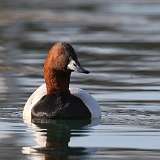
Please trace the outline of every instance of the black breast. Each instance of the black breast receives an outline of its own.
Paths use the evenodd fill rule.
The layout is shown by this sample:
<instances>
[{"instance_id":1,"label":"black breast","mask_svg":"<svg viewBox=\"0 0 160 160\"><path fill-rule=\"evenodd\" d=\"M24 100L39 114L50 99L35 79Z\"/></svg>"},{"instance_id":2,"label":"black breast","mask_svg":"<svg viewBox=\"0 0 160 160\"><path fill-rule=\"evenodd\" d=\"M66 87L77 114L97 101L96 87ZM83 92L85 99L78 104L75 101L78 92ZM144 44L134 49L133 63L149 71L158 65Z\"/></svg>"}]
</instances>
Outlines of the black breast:
<instances>
[{"instance_id":1,"label":"black breast","mask_svg":"<svg viewBox=\"0 0 160 160\"><path fill-rule=\"evenodd\" d=\"M73 95L69 94L68 94L56 93L58 94L51 95L47 95L41 98L41 100L33 107L31 111L32 119L36 118L45 119L82 119L91 118L91 114L87 107L86 106L82 101L81 99Z\"/></svg>"}]
</instances>

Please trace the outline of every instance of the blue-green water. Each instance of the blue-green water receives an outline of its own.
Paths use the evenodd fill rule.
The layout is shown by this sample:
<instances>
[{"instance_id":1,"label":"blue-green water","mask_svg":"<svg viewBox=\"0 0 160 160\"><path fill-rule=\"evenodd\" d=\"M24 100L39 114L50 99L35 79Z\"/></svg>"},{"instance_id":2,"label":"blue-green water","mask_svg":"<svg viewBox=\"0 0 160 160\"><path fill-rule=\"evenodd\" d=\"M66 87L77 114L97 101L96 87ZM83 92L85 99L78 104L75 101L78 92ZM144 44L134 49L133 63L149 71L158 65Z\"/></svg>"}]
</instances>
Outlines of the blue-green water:
<instances>
[{"instance_id":1,"label":"blue-green water","mask_svg":"<svg viewBox=\"0 0 160 160\"><path fill-rule=\"evenodd\" d=\"M18 159L28 160L41 159L45 160L56 159L85 159L130 160L150 160L159 159L160 153L160 65L160 2L155 0L151 1L147 0L116 1L104 0L82 0L50 1L34 0L30 1L20 0L13 1L5 0L1 0L0 11L0 159ZM72 74L71 85L85 89L94 96L100 105L102 110L102 116L101 120L90 121L55 121L44 124L25 124L22 118L22 112L24 104L31 93L40 85L44 82L42 70L43 66L43 62L48 50L55 41L64 41L72 43L79 57L81 62L91 72L88 76L76 73Z\"/></svg>"}]
</instances>

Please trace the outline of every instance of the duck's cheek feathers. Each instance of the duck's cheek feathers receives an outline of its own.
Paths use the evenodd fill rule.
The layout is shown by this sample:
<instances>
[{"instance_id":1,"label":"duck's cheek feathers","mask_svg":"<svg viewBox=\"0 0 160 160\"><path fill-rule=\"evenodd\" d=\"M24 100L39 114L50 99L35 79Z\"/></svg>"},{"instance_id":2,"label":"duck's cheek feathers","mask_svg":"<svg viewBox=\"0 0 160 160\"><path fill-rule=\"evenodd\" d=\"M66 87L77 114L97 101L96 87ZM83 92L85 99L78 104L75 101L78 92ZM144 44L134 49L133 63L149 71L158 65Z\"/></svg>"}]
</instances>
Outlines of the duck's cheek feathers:
<instances>
[{"instance_id":1,"label":"duck's cheek feathers","mask_svg":"<svg viewBox=\"0 0 160 160\"><path fill-rule=\"evenodd\" d=\"M63 70L67 68L68 60L68 58L66 56L62 55L60 56L55 60L54 60L52 65L54 65L53 68L57 70Z\"/></svg>"},{"instance_id":2,"label":"duck's cheek feathers","mask_svg":"<svg viewBox=\"0 0 160 160\"><path fill-rule=\"evenodd\" d=\"M77 62L74 60L70 60L69 64L67 65L67 69L71 70L72 71L76 71L76 72L88 74L89 72L89 71L85 69L81 66L79 62Z\"/></svg>"}]
</instances>

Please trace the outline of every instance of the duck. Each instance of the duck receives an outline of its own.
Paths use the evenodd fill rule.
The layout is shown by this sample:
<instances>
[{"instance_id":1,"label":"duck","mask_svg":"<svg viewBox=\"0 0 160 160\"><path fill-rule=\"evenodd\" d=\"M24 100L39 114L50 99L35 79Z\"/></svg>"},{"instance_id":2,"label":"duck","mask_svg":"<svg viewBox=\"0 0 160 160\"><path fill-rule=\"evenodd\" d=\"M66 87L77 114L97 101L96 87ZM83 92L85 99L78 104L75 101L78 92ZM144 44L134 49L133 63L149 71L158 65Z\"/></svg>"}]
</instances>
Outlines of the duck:
<instances>
[{"instance_id":1,"label":"duck","mask_svg":"<svg viewBox=\"0 0 160 160\"><path fill-rule=\"evenodd\" d=\"M71 44L64 42L55 42L49 51L44 63L43 71L44 75L44 83L35 90L28 99L24 107L23 112L23 118L31 121L35 119L93 119L101 117L101 110L99 105L95 99L85 90L79 88L71 87L70 82L71 73L75 71L76 72L87 74L90 72L83 67L82 67L75 51Z\"/></svg>"}]
</instances>

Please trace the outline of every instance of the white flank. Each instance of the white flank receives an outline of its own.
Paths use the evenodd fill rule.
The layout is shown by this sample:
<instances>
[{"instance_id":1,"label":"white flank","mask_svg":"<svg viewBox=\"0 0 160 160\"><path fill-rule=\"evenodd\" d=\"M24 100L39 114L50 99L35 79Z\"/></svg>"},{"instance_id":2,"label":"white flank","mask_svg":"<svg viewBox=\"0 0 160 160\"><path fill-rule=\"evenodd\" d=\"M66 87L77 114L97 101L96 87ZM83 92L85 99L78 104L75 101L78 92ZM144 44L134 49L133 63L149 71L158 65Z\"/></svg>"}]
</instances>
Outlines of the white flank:
<instances>
[{"instance_id":1,"label":"white flank","mask_svg":"<svg viewBox=\"0 0 160 160\"><path fill-rule=\"evenodd\" d=\"M78 88L74 88L70 87L70 90L71 94L76 95L74 96L79 97L88 108L91 113L92 118L100 118L101 115L101 111L99 106L95 99L84 90ZM23 111L23 117L26 122L31 122L31 111L34 105L45 95L46 95L47 91L46 90L46 85L44 84L42 84L29 98L26 103Z\"/></svg>"}]
</instances>

